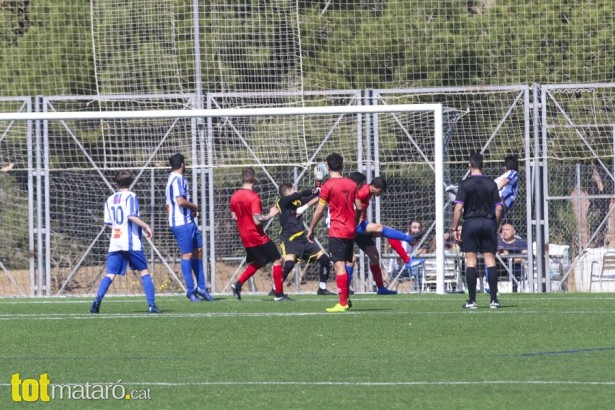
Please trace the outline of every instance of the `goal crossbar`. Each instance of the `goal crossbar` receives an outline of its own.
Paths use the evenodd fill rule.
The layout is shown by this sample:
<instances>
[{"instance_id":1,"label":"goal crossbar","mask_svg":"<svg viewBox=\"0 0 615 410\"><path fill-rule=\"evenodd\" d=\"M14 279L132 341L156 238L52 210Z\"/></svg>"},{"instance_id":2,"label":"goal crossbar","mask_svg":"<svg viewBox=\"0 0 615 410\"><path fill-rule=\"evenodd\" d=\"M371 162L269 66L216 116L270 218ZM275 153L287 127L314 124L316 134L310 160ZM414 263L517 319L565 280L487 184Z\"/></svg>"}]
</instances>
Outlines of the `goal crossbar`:
<instances>
[{"instance_id":1,"label":"goal crossbar","mask_svg":"<svg viewBox=\"0 0 615 410\"><path fill-rule=\"evenodd\" d=\"M0 113L0 121L49 120L66 120L111 119L141 119L164 118L232 117L263 116L317 115L406 112L433 112L437 115L442 116L442 104L394 104L396 105L342 106L297 107L253 108L214 109L159 110L117 111L77 111L31 112Z\"/></svg>"}]
</instances>

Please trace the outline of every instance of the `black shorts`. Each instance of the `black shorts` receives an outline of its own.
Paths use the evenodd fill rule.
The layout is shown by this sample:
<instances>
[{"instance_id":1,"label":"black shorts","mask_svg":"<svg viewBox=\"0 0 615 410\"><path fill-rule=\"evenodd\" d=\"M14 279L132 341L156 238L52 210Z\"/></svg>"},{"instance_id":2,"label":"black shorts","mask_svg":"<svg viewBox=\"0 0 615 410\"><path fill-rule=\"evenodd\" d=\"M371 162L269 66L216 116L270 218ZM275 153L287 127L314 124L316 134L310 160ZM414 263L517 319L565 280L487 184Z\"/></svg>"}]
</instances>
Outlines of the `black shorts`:
<instances>
[{"instance_id":1,"label":"black shorts","mask_svg":"<svg viewBox=\"0 0 615 410\"><path fill-rule=\"evenodd\" d=\"M365 252L368 247L372 246L376 246L375 238L369 235L363 235L357 234L355 238L355 242L359 248Z\"/></svg>"},{"instance_id":2,"label":"black shorts","mask_svg":"<svg viewBox=\"0 0 615 410\"><path fill-rule=\"evenodd\" d=\"M290 255L294 255L298 261L299 260L309 262L323 250L314 242L310 242L305 236L301 236L292 240L285 240L281 242L280 247L283 256Z\"/></svg>"},{"instance_id":3,"label":"black shorts","mask_svg":"<svg viewBox=\"0 0 615 410\"><path fill-rule=\"evenodd\" d=\"M460 248L462 252L485 253L495 253L497 250L497 234L496 221L491 219L483 218L472 218L464 221L462 231L461 238L462 242Z\"/></svg>"},{"instance_id":4,"label":"black shorts","mask_svg":"<svg viewBox=\"0 0 615 410\"><path fill-rule=\"evenodd\" d=\"M270 240L264 244L254 247L246 248L246 262L249 264L253 262L257 262L262 267L266 266L268 263L273 262L281 258L281 256L276 245Z\"/></svg>"},{"instance_id":5,"label":"black shorts","mask_svg":"<svg viewBox=\"0 0 615 410\"><path fill-rule=\"evenodd\" d=\"M342 261L351 263L353 259L354 245L354 239L349 239L330 237L329 240L329 249L330 257L333 262L338 262Z\"/></svg>"}]
</instances>

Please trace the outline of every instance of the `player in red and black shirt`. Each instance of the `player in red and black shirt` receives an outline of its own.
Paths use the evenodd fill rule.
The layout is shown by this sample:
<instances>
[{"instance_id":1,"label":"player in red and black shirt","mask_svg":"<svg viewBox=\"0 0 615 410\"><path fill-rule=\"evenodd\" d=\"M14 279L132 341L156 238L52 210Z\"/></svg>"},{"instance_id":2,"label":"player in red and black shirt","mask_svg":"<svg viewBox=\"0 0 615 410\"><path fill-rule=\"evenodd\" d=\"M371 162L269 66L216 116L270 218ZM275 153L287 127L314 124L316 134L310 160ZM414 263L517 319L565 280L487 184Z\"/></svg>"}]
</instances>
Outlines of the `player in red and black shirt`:
<instances>
[{"instance_id":1,"label":"player in red and black shirt","mask_svg":"<svg viewBox=\"0 0 615 410\"><path fill-rule=\"evenodd\" d=\"M370 222L367 217L367 212L372 196L379 197L387 190L387 184L385 179L379 176L375 178L367 185L365 175L359 172L354 172L349 175L349 178L356 182L358 189L356 197L362 204L361 220L356 228L357 234L355 241L361 250L365 252L369 258L370 264L370 270L377 287L377 294L382 295L389 295L396 294L396 291L387 289L384 285L382 271L380 265L380 256L374 238L379 236L386 237L391 245L408 265L410 258L405 251L401 242L402 240L412 244L418 240L423 234L413 235L409 235L378 223ZM346 269L352 269L351 266Z\"/></svg>"},{"instance_id":2,"label":"player in red and black shirt","mask_svg":"<svg viewBox=\"0 0 615 410\"><path fill-rule=\"evenodd\" d=\"M469 299L462 308L476 309L477 261L477 253L482 253L487 270L491 298L490 307L496 309L501 306L497 298L497 285L498 279L495 256L497 249L497 232L502 213L502 205L497 185L492 179L482 174L483 156L479 153L475 153L470 156L468 165L472 174L460 183L457 191L453 216L453 228L455 240L461 244L461 251L465 253L466 263L466 277ZM464 221L462 231L460 224L462 217Z\"/></svg>"},{"instance_id":3,"label":"player in red and black shirt","mask_svg":"<svg viewBox=\"0 0 615 410\"><path fill-rule=\"evenodd\" d=\"M279 219L281 227L280 246L284 260L283 267L283 280L285 281L298 259L308 262L318 261L320 265L319 269L320 285L317 295L335 295L326 289L326 282L329 276L330 268L330 260L327 254L316 243L308 241L302 217L302 213L298 212L298 208L303 207L317 198L320 188L309 189L298 193L292 183L285 183L279 186L280 197L276 204L280 212ZM283 293L282 289L274 289L274 293Z\"/></svg>"},{"instance_id":4,"label":"player in red and black shirt","mask_svg":"<svg viewBox=\"0 0 615 410\"><path fill-rule=\"evenodd\" d=\"M279 212L276 207L272 207L268 215L262 215L262 208L260 196L254 192L253 188L256 181L254 169L250 168L244 168L242 175L243 186L232 195L230 202L231 217L236 221L239 234L246 251L246 261L248 265L237 281L231 287L235 298L241 300L241 287L257 270L273 261L272 275L274 282L278 283L282 281L282 258L276 246L265 233L262 224L276 216ZM290 299L282 294L276 294L274 300L279 301Z\"/></svg>"},{"instance_id":5,"label":"player in red and black shirt","mask_svg":"<svg viewBox=\"0 0 615 410\"><path fill-rule=\"evenodd\" d=\"M353 260L353 249L355 233L355 228L358 222L361 210L361 202L355 198L357 187L355 183L342 175L343 167L343 157L339 154L333 153L326 157L327 167L330 174L328 180L321 186L320 198L307 234L309 240L313 240L315 228L324 214L325 209L328 205L330 216L329 239L330 258L333 262L336 275L336 283L338 288L339 302L333 308L328 308L326 312L346 312L350 307L350 302L348 298L348 276L345 265Z\"/></svg>"}]
</instances>

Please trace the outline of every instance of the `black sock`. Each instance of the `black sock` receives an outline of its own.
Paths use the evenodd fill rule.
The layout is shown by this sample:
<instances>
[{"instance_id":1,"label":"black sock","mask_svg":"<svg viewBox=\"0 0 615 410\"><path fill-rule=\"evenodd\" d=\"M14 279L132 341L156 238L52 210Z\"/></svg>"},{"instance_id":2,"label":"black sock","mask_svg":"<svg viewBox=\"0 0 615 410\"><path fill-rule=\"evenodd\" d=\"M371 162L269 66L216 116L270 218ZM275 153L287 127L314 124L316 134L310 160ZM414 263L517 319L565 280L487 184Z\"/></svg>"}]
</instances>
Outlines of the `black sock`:
<instances>
[{"instance_id":1,"label":"black sock","mask_svg":"<svg viewBox=\"0 0 615 410\"><path fill-rule=\"evenodd\" d=\"M490 289L490 295L491 301L495 301L497 300L498 284L498 277L497 268L495 267L488 267L487 270L489 287Z\"/></svg>"},{"instance_id":2,"label":"black sock","mask_svg":"<svg viewBox=\"0 0 615 410\"><path fill-rule=\"evenodd\" d=\"M288 276L294 267L296 262L291 260L285 260L283 266L283 282L285 282L288 277Z\"/></svg>"},{"instance_id":3,"label":"black sock","mask_svg":"<svg viewBox=\"0 0 615 410\"><path fill-rule=\"evenodd\" d=\"M319 278L320 282L326 283L329 277L330 271L330 260L326 254L323 254L318 260L318 261L320 265L319 274Z\"/></svg>"}]
</instances>

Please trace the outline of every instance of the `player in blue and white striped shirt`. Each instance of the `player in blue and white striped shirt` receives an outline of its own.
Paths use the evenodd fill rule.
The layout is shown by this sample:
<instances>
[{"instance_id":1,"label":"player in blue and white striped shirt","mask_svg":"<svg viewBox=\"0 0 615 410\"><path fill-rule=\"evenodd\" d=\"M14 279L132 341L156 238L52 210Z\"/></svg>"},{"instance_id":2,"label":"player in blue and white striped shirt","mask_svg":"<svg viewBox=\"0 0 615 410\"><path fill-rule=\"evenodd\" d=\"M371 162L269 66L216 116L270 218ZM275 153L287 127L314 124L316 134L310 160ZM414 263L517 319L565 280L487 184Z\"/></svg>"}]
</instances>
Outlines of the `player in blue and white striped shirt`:
<instances>
[{"instance_id":1,"label":"player in blue and white striped shirt","mask_svg":"<svg viewBox=\"0 0 615 410\"><path fill-rule=\"evenodd\" d=\"M186 295L191 301L196 302L200 301L199 296L208 301L214 300L208 292L206 287L202 254L203 241L201 233L195 221L199 214L197 205L192 202L188 183L185 177L185 157L178 152L169 158L171 169L166 188L166 207L168 214L169 225L178 243L181 255L181 269L186 285L187 291ZM193 271L197 279L197 286L195 287L192 275Z\"/></svg>"},{"instance_id":2,"label":"player in blue and white striped shirt","mask_svg":"<svg viewBox=\"0 0 615 410\"><path fill-rule=\"evenodd\" d=\"M104 218L105 225L110 227L112 231L107 258L106 274L99 284L97 295L90 308L90 313L99 313L101 302L116 275L124 275L128 265L133 270L137 270L141 276L143 286L148 304L148 313L161 313L155 303L155 288L151 277L149 273L141 239L143 230L149 239L153 234L150 226L139 218L139 203L136 194L129 189L133 181L132 173L128 170L117 171L115 179L119 190L105 201Z\"/></svg>"},{"instance_id":3,"label":"player in blue and white striped shirt","mask_svg":"<svg viewBox=\"0 0 615 410\"><path fill-rule=\"evenodd\" d=\"M510 154L505 157L504 162L505 172L497 178L495 180L498 187L499 193L502 200L503 207L501 220L505 221L508 214L513 207L518 189L519 176L518 171L519 167L518 162L518 157L514 155Z\"/></svg>"}]
</instances>

